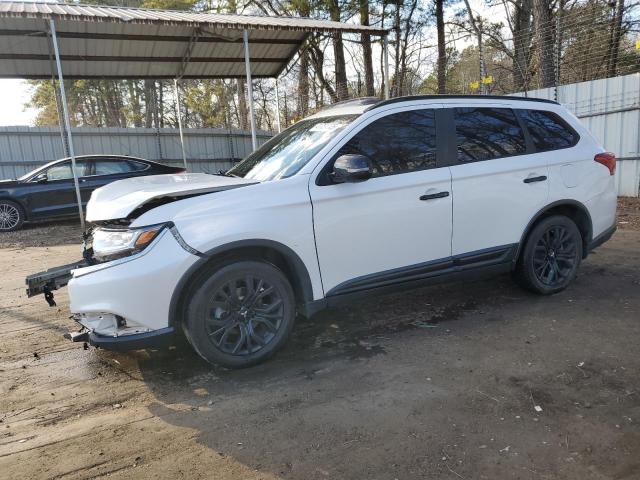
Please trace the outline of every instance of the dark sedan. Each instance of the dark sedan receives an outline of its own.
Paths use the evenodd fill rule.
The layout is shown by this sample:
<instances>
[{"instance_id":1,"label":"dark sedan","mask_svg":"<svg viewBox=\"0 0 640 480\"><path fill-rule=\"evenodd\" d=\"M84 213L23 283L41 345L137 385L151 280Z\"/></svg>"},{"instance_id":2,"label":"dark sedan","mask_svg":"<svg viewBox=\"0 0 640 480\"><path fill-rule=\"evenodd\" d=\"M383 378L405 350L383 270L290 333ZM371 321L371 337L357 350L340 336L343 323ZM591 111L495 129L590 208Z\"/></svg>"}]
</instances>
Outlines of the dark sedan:
<instances>
[{"instance_id":1,"label":"dark sedan","mask_svg":"<svg viewBox=\"0 0 640 480\"><path fill-rule=\"evenodd\" d=\"M8 180L0 181L0 232L18 230L25 221L58 219L77 215L77 205L70 159L66 158L52 162L32 171L16 180ZM131 177L184 172L184 168L173 167L135 157L111 155L76 156L76 168L83 204L86 204L94 190L113 181Z\"/></svg>"}]
</instances>

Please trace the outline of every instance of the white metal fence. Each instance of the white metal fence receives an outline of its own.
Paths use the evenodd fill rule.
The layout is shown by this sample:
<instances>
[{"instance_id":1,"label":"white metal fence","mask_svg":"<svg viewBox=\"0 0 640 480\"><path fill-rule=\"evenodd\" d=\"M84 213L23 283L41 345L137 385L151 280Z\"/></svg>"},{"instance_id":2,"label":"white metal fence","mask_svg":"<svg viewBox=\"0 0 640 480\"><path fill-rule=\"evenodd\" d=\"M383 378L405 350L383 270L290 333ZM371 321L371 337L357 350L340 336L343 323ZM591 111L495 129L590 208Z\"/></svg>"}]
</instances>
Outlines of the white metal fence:
<instances>
[{"instance_id":1,"label":"white metal fence","mask_svg":"<svg viewBox=\"0 0 640 480\"><path fill-rule=\"evenodd\" d=\"M557 100L573 112L598 139L606 150L615 153L618 160L616 176L618 194L622 196L639 196L640 184L640 72L635 74L566 85L558 87L558 96ZM554 99L554 88L528 91L526 96L541 98ZM524 96L524 92L515 95Z\"/></svg>"},{"instance_id":2,"label":"white metal fence","mask_svg":"<svg viewBox=\"0 0 640 480\"><path fill-rule=\"evenodd\" d=\"M581 119L607 150L614 152L618 159L616 178L618 194L624 196L640 196L640 73L624 76L565 85L558 88L558 100ZM106 153L113 154L127 154L171 164L182 164L179 135L177 129L113 128L77 128L72 131L77 155ZM0 127L0 178L18 177L39 165L64 156L59 129L52 127ZM249 132L237 130L213 129L187 129L185 133L185 144L190 171L214 172L228 168L236 161L246 156L251 150L251 137ZM527 97L554 99L554 88L527 91ZM261 144L270 137L270 133L260 132L257 143ZM524 92L515 95L525 96Z\"/></svg>"},{"instance_id":3,"label":"white metal fence","mask_svg":"<svg viewBox=\"0 0 640 480\"><path fill-rule=\"evenodd\" d=\"M182 156L178 129L116 128L93 128L83 127L72 129L74 144L76 155L97 154L119 154L135 156L174 165L182 165ZM0 127L0 179L19 177L38 166L53 160L64 157L64 153L60 131L57 127ZM186 154L190 172L216 172L221 169L228 169L235 162L245 157L251 150L251 133L240 130L212 129L188 129L184 131ZM258 145L267 140L271 135L265 132L258 132Z\"/></svg>"}]
</instances>

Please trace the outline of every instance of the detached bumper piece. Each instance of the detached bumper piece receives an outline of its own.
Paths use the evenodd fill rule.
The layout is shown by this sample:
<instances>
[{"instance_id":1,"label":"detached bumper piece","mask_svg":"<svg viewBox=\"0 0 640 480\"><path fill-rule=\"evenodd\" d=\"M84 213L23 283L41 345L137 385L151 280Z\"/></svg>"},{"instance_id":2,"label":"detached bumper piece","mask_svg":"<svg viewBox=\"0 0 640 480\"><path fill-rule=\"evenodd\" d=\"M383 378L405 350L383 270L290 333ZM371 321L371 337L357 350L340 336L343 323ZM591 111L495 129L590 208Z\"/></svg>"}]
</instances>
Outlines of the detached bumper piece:
<instances>
[{"instance_id":1,"label":"detached bumper piece","mask_svg":"<svg viewBox=\"0 0 640 480\"><path fill-rule=\"evenodd\" d=\"M71 332L63 334L63 337L74 342L88 342L89 340L89 332L86 330L82 330L75 332Z\"/></svg>"},{"instance_id":2,"label":"detached bumper piece","mask_svg":"<svg viewBox=\"0 0 640 480\"><path fill-rule=\"evenodd\" d=\"M119 351L136 350L148 348L157 348L171 345L174 333L174 327L168 327L162 329L153 331L116 337L113 336L101 335L83 328L82 330L75 332L70 332L63 335L63 337L73 342L81 342L112 351Z\"/></svg>"},{"instance_id":3,"label":"detached bumper piece","mask_svg":"<svg viewBox=\"0 0 640 480\"><path fill-rule=\"evenodd\" d=\"M43 293L46 301L51 307L56 306L52 292L62 287L66 286L69 281L72 277L71 271L78 268L86 267L88 264L85 259L74 263L52 268L48 270L27 276L25 280L27 287L26 292L28 297L32 297Z\"/></svg>"},{"instance_id":4,"label":"detached bumper piece","mask_svg":"<svg viewBox=\"0 0 640 480\"><path fill-rule=\"evenodd\" d=\"M164 347L171 345L174 334L174 327L168 327L162 329L136 334L121 336L117 337L101 335L92 332L88 334L88 344L108 350L116 351L139 350L139 349Z\"/></svg>"}]
</instances>

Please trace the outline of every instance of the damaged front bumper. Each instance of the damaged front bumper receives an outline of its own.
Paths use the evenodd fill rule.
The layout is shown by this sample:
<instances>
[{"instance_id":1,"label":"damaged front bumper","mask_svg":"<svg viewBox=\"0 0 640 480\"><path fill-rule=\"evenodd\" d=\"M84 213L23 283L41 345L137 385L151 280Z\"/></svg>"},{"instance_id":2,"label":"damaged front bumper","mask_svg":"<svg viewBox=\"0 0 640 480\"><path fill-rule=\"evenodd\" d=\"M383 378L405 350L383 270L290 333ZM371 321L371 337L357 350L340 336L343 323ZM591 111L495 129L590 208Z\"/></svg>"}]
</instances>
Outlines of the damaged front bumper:
<instances>
[{"instance_id":1,"label":"damaged front bumper","mask_svg":"<svg viewBox=\"0 0 640 480\"><path fill-rule=\"evenodd\" d=\"M66 336L73 341L86 342L109 350L131 350L163 345L171 340L174 330L169 313L173 294L181 277L199 258L181 245L169 229L159 234L149 247L141 252L128 257L97 264L87 261L61 266L27 277L27 293L30 297L42 293L46 293L67 285L72 317L82 326L81 331Z\"/></svg>"},{"instance_id":2,"label":"damaged front bumper","mask_svg":"<svg viewBox=\"0 0 640 480\"><path fill-rule=\"evenodd\" d=\"M25 280L27 287L26 292L28 297L32 297L37 295L44 294L45 299L50 306L56 306L52 292L67 285L72 276L72 271L76 269L88 266L88 262L84 260L76 262L52 268L45 271L27 276Z\"/></svg>"},{"instance_id":3,"label":"damaged front bumper","mask_svg":"<svg viewBox=\"0 0 640 480\"><path fill-rule=\"evenodd\" d=\"M152 347L157 348L171 345L175 331L173 327L168 327L157 330L115 337L98 334L83 327L80 331L64 334L64 337L74 342L82 342L108 350L117 351L123 351L143 349Z\"/></svg>"}]
</instances>

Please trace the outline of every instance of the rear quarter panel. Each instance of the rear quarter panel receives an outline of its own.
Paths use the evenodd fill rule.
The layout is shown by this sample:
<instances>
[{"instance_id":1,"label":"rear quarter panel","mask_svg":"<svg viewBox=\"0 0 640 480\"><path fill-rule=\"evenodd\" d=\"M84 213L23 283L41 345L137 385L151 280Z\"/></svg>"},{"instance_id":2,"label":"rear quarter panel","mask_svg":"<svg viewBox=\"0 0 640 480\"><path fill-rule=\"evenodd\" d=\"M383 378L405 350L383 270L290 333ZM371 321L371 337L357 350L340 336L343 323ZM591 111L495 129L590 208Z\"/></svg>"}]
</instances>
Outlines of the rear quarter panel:
<instances>
[{"instance_id":1,"label":"rear quarter panel","mask_svg":"<svg viewBox=\"0 0 640 480\"><path fill-rule=\"evenodd\" d=\"M605 151L595 138L577 118L562 106L551 106L547 109L559 114L580 135L580 139L576 145L569 148L539 153L549 165L550 180L549 203L568 199L576 201L584 205L590 213L594 238L609 228L614 224L617 198L615 186L615 177L610 174L608 169L594 160L595 155Z\"/></svg>"}]
</instances>

